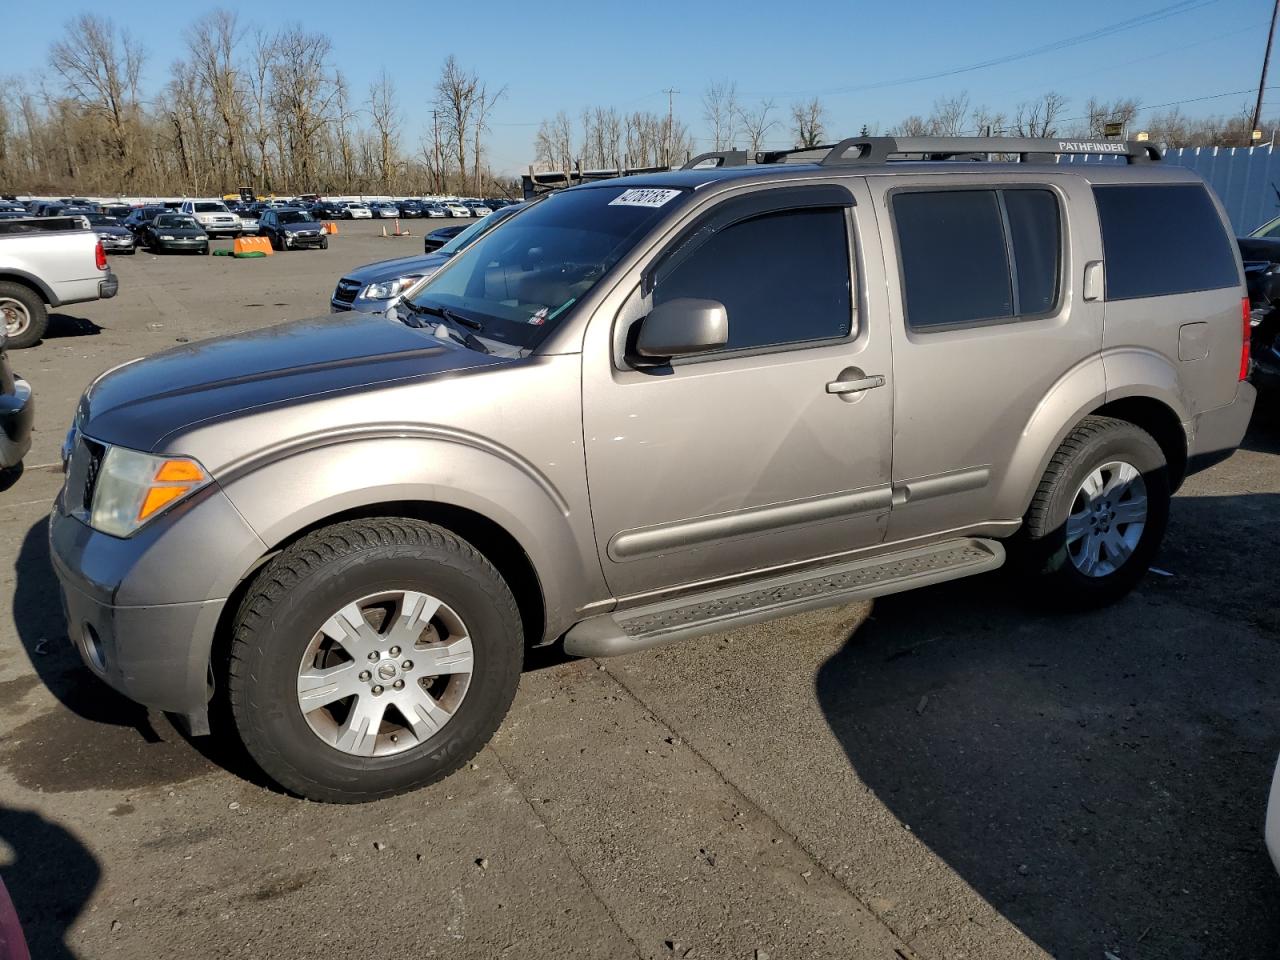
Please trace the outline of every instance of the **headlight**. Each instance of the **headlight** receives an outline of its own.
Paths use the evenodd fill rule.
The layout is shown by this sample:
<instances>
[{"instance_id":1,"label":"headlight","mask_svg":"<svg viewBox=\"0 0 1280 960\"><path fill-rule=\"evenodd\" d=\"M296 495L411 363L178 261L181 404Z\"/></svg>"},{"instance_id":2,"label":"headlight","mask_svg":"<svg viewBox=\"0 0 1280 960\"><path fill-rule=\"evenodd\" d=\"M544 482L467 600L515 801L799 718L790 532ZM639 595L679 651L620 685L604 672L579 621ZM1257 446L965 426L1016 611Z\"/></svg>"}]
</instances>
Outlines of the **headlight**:
<instances>
[{"instance_id":1,"label":"headlight","mask_svg":"<svg viewBox=\"0 0 1280 960\"><path fill-rule=\"evenodd\" d=\"M362 292L362 298L367 299L382 300L391 299L421 279L421 275L414 274L398 278L394 280L370 284Z\"/></svg>"},{"instance_id":2,"label":"headlight","mask_svg":"<svg viewBox=\"0 0 1280 960\"><path fill-rule=\"evenodd\" d=\"M184 457L161 457L113 446L108 449L101 466L94 490L89 526L104 533L119 537L129 536L146 522L180 500L207 484L211 478L195 460Z\"/></svg>"}]
</instances>

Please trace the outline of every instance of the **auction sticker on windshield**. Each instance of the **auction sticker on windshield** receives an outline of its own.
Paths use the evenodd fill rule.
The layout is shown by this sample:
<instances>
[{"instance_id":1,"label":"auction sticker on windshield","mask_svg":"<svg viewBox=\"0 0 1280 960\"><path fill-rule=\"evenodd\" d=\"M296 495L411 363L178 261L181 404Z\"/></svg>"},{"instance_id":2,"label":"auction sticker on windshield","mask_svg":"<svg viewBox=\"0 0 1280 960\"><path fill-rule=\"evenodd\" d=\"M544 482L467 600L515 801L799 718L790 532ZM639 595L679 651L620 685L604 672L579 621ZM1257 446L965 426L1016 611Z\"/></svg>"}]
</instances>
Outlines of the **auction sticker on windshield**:
<instances>
[{"instance_id":1,"label":"auction sticker on windshield","mask_svg":"<svg viewBox=\"0 0 1280 960\"><path fill-rule=\"evenodd\" d=\"M648 188L650 189L628 189L614 199L610 201L608 205L629 205L655 208L663 206L682 192L678 190Z\"/></svg>"}]
</instances>

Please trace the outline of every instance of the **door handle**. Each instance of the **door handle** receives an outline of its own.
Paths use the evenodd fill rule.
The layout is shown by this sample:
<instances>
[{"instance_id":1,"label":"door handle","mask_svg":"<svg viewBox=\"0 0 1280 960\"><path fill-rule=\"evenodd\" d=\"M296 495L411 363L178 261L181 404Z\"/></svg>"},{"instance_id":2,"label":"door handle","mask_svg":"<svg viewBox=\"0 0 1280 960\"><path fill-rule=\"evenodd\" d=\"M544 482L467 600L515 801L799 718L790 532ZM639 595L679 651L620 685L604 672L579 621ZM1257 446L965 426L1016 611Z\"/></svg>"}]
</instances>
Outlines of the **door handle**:
<instances>
[{"instance_id":1,"label":"door handle","mask_svg":"<svg viewBox=\"0 0 1280 960\"><path fill-rule=\"evenodd\" d=\"M883 386L886 381L884 375L861 375L861 371L855 371L856 375L848 379L842 379L827 383L826 392L830 394L843 395L856 393ZM842 378L851 375L847 372L841 374Z\"/></svg>"}]
</instances>

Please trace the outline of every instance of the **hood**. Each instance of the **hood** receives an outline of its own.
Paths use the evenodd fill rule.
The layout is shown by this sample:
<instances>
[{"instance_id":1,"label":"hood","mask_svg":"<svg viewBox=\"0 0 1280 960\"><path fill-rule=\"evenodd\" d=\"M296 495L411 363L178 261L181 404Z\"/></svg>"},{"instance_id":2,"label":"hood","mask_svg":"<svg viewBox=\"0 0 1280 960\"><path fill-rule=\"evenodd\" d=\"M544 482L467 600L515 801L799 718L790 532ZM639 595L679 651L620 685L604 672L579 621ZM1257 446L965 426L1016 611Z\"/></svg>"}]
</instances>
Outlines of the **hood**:
<instances>
[{"instance_id":1,"label":"hood","mask_svg":"<svg viewBox=\"0 0 1280 960\"><path fill-rule=\"evenodd\" d=\"M424 275L434 272L450 260L449 256L435 253L375 262L344 274L344 279L350 279L363 285L392 280L408 275Z\"/></svg>"},{"instance_id":2,"label":"hood","mask_svg":"<svg viewBox=\"0 0 1280 960\"><path fill-rule=\"evenodd\" d=\"M437 340L426 332L379 315L349 313L274 326L246 334L199 342L125 364L103 375L86 390L78 416L83 432L99 440L141 450L159 450L168 436L195 424L231 417L240 412L271 405L304 403L308 398L349 390L366 392L382 384L508 361Z\"/></svg>"},{"instance_id":3,"label":"hood","mask_svg":"<svg viewBox=\"0 0 1280 960\"><path fill-rule=\"evenodd\" d=\"M172 227L152 225L151 229L158 236L191 237L204 237L205 233L203 229L198 227Z\"/></svg>"},{"instance_id":4,"label":"hood","mask_svg":"<svg viewBox=\"0 0 1280 960\"><path fill-rule=\"evenodd\" d=\"M98 234L108 234L116 236L131 237L133 233L125 227L118 225L102 225L98 226L91 226L91 230Z\"/></svg>"}]
</instances>

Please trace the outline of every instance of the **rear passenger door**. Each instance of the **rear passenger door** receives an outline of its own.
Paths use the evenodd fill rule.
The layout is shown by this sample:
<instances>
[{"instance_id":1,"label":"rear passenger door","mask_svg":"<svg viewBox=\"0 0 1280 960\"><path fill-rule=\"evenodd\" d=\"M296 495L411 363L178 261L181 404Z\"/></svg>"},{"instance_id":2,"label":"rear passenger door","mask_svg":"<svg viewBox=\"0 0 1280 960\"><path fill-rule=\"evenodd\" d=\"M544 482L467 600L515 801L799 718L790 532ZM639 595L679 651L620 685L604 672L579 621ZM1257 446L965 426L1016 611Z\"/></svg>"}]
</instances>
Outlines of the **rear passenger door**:
<instances>
[{"instance_id":1,"label":"rear passenger door","mask_svg":"<svg viewBox=\"0 0 1280 960\"><path fill-rule=\"evenodd\" d=\"M1009 481L1011 460L1028 423L1058 381L1101 348L1102 303L1083 299L1084 264L1101 258L1099 237L1090 217L1071 218L1069 211L1080 202L1091 206L1086 187L1054 174L964 178L950 170L944 174L868 178L874 186L892 273L889 287L894 343L893 509L888 540L898 540L1003 521L981 528L992 535L1008 531L1021 511L1022 481ZM1076 376L1092 377L1098 397L1106 391L1100 364L1074 371Z\"/></svg>"}]
</instances>

